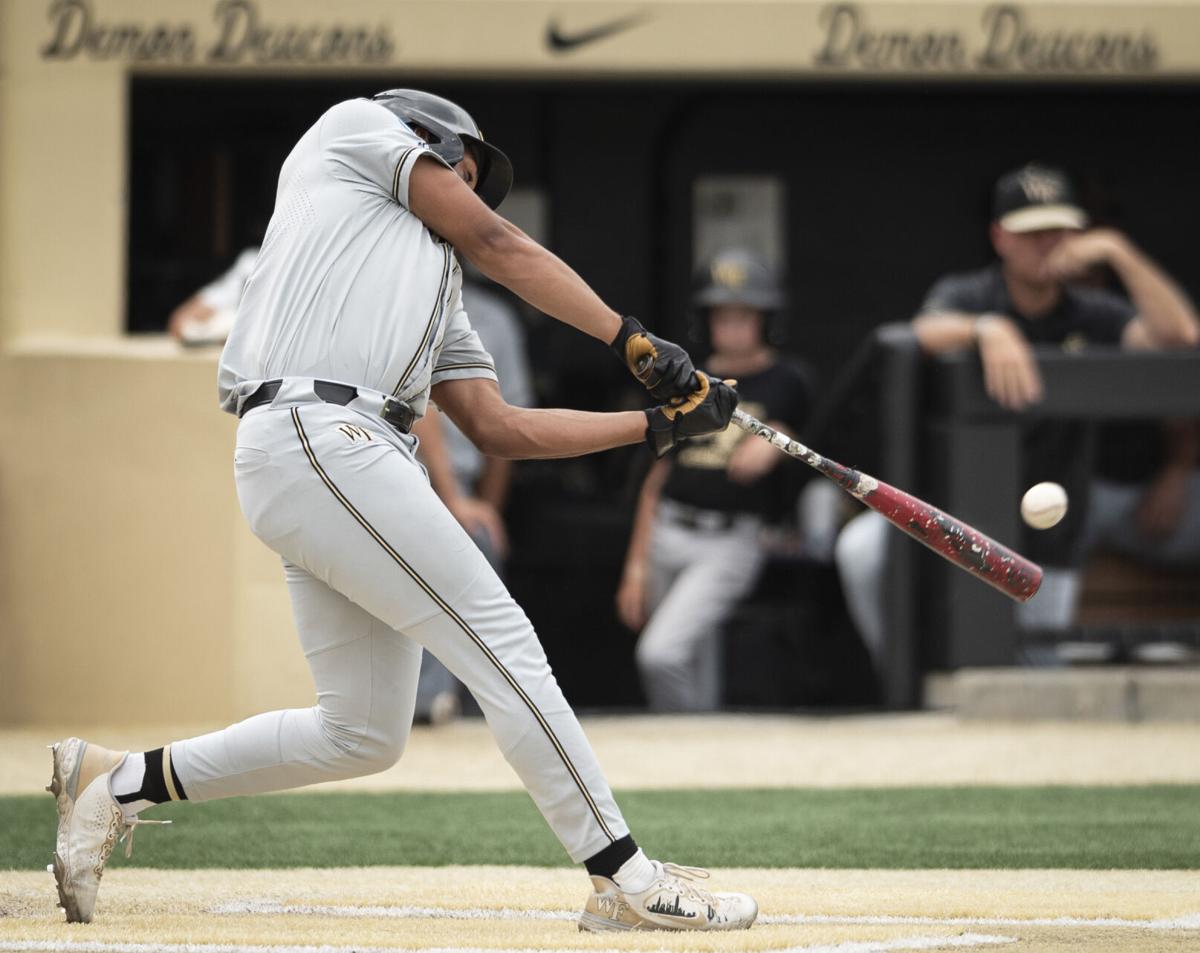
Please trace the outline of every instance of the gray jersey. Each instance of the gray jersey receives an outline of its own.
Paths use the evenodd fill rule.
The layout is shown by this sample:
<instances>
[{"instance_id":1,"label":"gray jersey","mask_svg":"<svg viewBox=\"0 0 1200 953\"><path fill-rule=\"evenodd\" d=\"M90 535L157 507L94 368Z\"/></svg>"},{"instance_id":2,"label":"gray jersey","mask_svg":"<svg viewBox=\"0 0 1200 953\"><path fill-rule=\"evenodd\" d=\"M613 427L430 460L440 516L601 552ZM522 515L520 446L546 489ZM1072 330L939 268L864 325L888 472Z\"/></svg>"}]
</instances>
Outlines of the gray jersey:
<instances>
[{"instance_id":1,"label":"gray jersey","mask_svg":"<svg viewBox=\"0 0 1200 953\"><path fill-rule=\"evenodd\" d=\"M468 322L461 298L461 269L449 244L437 238L407 207L410 175L419 159L443 161L388 109L367 100L350 100L332 107L304 134L282 166L274 211L260 253L241 300L236 322L219 362L219 394L222 408L233 414L262 381L280 378L319 379L353 384L378 396L395 395L423 414L431 385L450 378L495 377L492 361Z\"/></svg>"}]
</instances>

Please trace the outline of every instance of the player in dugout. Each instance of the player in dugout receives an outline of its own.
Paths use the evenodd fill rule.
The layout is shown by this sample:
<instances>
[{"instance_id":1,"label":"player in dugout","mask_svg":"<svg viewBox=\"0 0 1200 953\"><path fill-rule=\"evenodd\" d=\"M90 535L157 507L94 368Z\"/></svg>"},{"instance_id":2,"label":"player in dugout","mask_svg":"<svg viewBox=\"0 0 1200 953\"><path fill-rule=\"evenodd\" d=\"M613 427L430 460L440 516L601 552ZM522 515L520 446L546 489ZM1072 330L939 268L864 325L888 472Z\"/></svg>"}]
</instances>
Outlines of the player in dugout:
<instances>
[{"instance_id":1,"label":"player in dugout","mask_svg":"<svg viewBox=\"0 0 1200 953\"><path fill-rule=\"evenodd\" d=\"M331 106L301 137L281 167L276 206L219 365L220 405L239 418L234 464L239 500L253 532L282 558L299 636L318 691L314 707L261 714L225 729L138 753L117 752L71 737L54 745L51 785L59 815L53 870L68 921L91 921L102 871L117 841L131 835L144 809L168 801L199 801L280 790L383 771L401 757L412 722L422 646L441 659L475 696L500 747L566 851L593 879L578 927L589 931L745 929L757 916L757 903L745 894L708 892L699 885L707 871L650 860L635 843L592 749L553 675L531 623L463 528L438 498L418 462L411 428L432 400L484 453L508 458L569 457L645 441L660 455L685 438L725 429L737 404L734 389L697 371L685 351L608 308L573 270L494 212L512 185L512 166L461 106L420 90L393 90ZM661 403L648 411L598 413L510 406L501 396L493 366L462 305L459 254L539 310L607 344Z\"/></svg>"},{"instance_id":2,"label":"player in dugout","mask_svg":"<svg viewBox=\"0 0 1200 953\"><path fill-rule=\"evenodd\" d=\"M652 466L643 484L616 602L621 622L640 634L635 656L649 706L654 711L710 711L719 708L722 699L721 628L738 602L753 589L763 562L761 535L771 499L766 480L784 457L769 443L734 428L689 442ZM705 364L716 376L737 379L741 408L787 433L799 432L812 406L809 376L797 363L781 358L769 343L768 327L779 322L784 301L779 282L762 259L741 249L719 251L698 273L692 309L698 339L710 343L712 351Z\"/></svg>"},{"instance_id":3,"label":"player in dugout","mask_svg":"<svg viewBox=\"0 0 1200 953\"><path fill-rule=\"evenodd\" d=\"M1088 217L1078 203L1072 183L1063 170L1031 162L1002 176L995 184L990 238L998 260L976 271L944 276L932 286L911 325L924 352L934 354L974 349L979 352L987 394L1000 405L1019 414L1040 402L1044 384L1031 345L1055 345L1071 351L1091 345L1115 345L1131 351L1195 346L1200 339L1200 324L1193 306L1176 284L1122 232L1109 228L1088 228ZM1045 577L1037 597L1017 609L1018 623L1030 630L1061 629L1071 621L1078 593L1082 525L1092 458L1092 428L1078 422L1033 419L1023 436L1024 486L1049 480L1062 484L1075 505L1055 528L1029 534L1021 549L1045 567ZM882 603L885 520L870 512L854 518L841 532L835 553L850 612L876 660L881 657L886 625ZM1110 267L1129 296L1084 284L1081 279L1098 266Z\"/></svg>"}]
</instances>

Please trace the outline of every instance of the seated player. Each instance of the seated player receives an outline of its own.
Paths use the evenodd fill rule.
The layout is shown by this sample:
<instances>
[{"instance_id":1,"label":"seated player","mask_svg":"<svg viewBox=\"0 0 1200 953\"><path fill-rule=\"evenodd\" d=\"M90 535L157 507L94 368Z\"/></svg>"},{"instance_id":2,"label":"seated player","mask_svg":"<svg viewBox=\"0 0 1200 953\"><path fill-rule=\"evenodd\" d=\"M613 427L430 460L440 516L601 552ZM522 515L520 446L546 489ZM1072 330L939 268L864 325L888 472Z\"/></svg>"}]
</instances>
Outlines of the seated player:
<instances>
[{"instance_id":1,"label":"seated player","mask_svg":"<svg viewBox=\"0 0 1200 953\"><path fill-rule=\"evenodd\" d=\"M693 441L653 465L643 484L616 604L621 622L640 634L635 657L650 708L655 711L710 711L719 707L721 700L720 629L734 607L754 586L763 561L760 535L771 496L763 491L766 477L785 457L766 442L734 429ZM718 253L701 273L693 302L700 330L713 349L706 365L713 375L737 380L740 404L747 412L787 432L797 432L808 414L811 401L807 376L798 366L782 358L769 346L767 328L783 304L781 289L765 263L745 251L731 250Z\"/></svg>"},{"instance_id":2,"label":"seated player","mask_svg":"<svg viewBox=\"0 0 1200 953\"><path fill-rule=\"evenodd\" d=\"M1125 235L1114 229L1090 229L1067 176L1059 170L1032 162L1001 177L995 187L990 237L999 260L974 272L944 276L934 284L912 323L922 350L932 354L973 349L980 355L986 390L993 400L1017 414L1039 402L1043 385L1031 344L1050 344L1073 350L1095 344L1142 350L1194 346L1200 338L1200 327L1193 307L1174 282ZM1052 529L1029 534L1019 547L1047 570L1040 593L1018 609L1018 619L1027 629L1061 628L1071 622L1077 595L1080 529L1086 506L1073 506L1064 521ZM848 523L837 546L837 559L853 617L863 629L864 640L877 651L885 639L882 594L885 519L869 512ZM1085 500L1090 470L1090 428L1077 422L1036 419L1026 427L1023 450L1025 487L1048 479L1063 484L1073 502ZM1082 284L1080 280L1092 267L1111 266L1130 297Z\"/></svg>"}]
</instances>

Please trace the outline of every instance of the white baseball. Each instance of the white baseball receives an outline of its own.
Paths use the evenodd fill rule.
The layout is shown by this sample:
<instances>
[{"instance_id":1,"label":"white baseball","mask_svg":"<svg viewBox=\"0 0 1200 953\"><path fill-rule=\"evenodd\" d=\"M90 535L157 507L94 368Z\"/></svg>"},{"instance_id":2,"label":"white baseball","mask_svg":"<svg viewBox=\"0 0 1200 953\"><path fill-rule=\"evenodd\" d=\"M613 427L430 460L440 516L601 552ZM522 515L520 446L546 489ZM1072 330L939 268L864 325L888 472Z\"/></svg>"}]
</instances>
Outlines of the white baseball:
<instances>
[{"instance_id":1,"label":"white baseball","mask_svg":"<svg viewBox=\"0 0 1200 953\"><path fill-rule=\"evenodd\" d=\"M1059 523L1067 512L1068 500L1066 492L1062 486L1053 482L1041 482L1028 489L1021 500L1020 512L1026 524L1036 529L1047 529Z\"/></svg>"}]
</instances>

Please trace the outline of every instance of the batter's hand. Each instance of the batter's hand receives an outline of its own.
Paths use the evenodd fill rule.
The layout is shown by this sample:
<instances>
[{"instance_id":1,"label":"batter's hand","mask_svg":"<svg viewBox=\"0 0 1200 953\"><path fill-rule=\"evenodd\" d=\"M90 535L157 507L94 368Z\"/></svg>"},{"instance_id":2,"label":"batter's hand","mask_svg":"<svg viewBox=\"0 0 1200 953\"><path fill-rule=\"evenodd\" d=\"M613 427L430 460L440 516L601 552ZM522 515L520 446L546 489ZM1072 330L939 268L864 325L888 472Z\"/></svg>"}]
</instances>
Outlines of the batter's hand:
<instances>
[{"instance_id":1,"label":"batter's hand","mask_svg":"<svg viewBox=\"0 0 1200 953\"><path fill-rule=\"evenodd\" d=\"M657 457L662 457L679 441L688 437L723 431L727 428L738 401L737 393L729 383L710 379L705 373L696 371L699 387L685 398L677 398L669 403L646 411L648 422L646 440Z\"/></svg>"},{"instance_id":2,"label":"batter's hand","mask_svg":"<svg viewBox=\"0 0 1200 953\"><path fill-rule=\"evenodd\" d=\"M975 326L976 339L983 368L986 391L991 398L1009 410L1020 411L1030 404L1039 402L1042 397L1042 382L1040 373L1028 341L1010 319L1001 315L988 314L977 318Z\"/></svg>"},{"instance_id":3,"label":"batter's hand","mask_svg":"<svg viewBox=\"0 0 1200 953\"><path fill-rule=\"evenodd\" d=\"M621 330L610 345L630 371L647 389L656 400L665 401L675 398L685 398L696 390L698 386L695 368L687 352L679 346L649 333L635 318L627 316L622 319Z\"/></svg>"}]
</instances>

